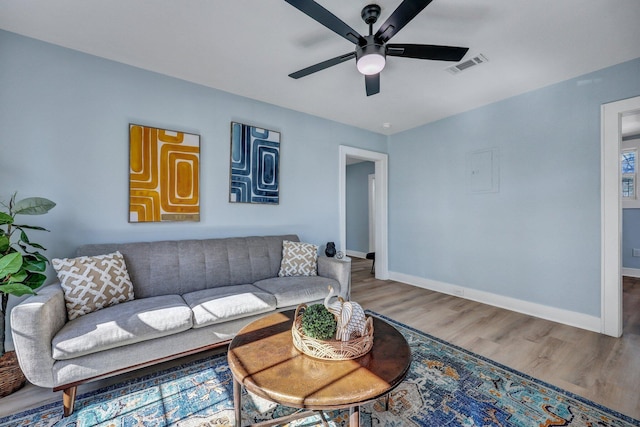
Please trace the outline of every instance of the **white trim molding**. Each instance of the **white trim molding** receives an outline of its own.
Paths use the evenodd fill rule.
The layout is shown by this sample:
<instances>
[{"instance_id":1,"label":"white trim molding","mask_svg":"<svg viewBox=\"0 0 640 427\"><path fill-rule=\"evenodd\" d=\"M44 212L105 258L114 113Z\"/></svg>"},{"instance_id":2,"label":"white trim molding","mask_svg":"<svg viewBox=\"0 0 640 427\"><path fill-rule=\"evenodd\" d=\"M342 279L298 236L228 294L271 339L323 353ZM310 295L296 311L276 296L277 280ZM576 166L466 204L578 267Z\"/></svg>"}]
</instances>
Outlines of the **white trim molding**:
<instances>
[{"instance_id":1,"label":"white trim molding","mask_svg":"<svg viewBox=\"0 0 640 427\"><path fill-rule=\"evenodd\" d=\"M640 269L632 268L624 268L623 266L622 271L622 276L634 277L635 278L640 278Z\"/></svg>"},{"instance_id":2,"label":"white trim molding","mask_svg":"<svg viewBox=\"0 0 640 427\"><path fill-rule=\"evenodd\" d=\"M346 253L347 256L352 257L364 259L366 259L366 253L358 251L347 250Z\"/></svg>"},{"instance_id":3,"label":"white trim molding","mask_svg":"<svg viewBox=\"0 0 640 427\"><path fill-rule=\"evenodd\" d=\"M544 319L599 333L601 321L598 317L535 303L501 295L433 280L396 272L389 272L389 279L426 289L482 303L520 313Z\"/></svg>"},{"instance_id":4,"label":"white trim molding","mask_svg":"<svg viewBox=\"0 0 640 427\"><path fill-rule=\"evenodd\" d=\"M621 118L625 113L640 110L640 96L601 105L601 255L601 327L599 332L616 337L621 336L623 327L621 268L621 245L622 239L621 202L620 152L621 142Z\"/></svg>"}]
</instances>

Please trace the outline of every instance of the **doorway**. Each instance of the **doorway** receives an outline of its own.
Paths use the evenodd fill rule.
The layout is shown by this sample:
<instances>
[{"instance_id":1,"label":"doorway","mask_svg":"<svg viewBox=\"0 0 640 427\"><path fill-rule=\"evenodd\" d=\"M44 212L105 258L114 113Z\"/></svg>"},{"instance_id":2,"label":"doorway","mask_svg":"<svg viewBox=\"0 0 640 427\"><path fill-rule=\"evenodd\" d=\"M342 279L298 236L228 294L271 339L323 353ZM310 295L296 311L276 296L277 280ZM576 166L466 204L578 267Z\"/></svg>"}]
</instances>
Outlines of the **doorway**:
<instances>
[{"instance_id":1,"label":"doorway","mask_svg":"<svg viewBox=\"0 0 640 427\"><path fill-rule=\"evenodd\" d=\"M339 205L340 233L339 250L346 253L346 169L350 159L374 162L375 166L374 177L375 181L374 200L374 225L376 261L375 278L383 280L388 279L388 234L387 214L388 154L341 145L339 149Z\"/></svg>"},{"instance_id":2,"label":"doorway","mask_svg":"<svg viewBox=\"0 0 640 427\"><path fill-rule=\"evenodd\" d=\"M368 230L369 242L368 252L375 252L375 174L368 174L368 186L367 184L368 191Z\"/></svg>"},{"instance_id":3,"label":"doorway","mask_svg":"<svg viewBox=\"0 0 640 427\"><path fill-rule=\"evenodd\" d=\"M640 150L640 109L631 113L624 113L621 118L621 150L620 157L621 165L620 169L622 176L621 180L622 216L622 254L621 258L622 264L622 276L640 278L640 194L637 187L639 174L638 165L638 157ZM625 283L623 278L623 296Z\"/></svg>"},{"instance_id":4,"label":"doorway","mask_svg":"<svg viewBox=\"0 0 640 427\"><path fill-rule=\"evenodd\" d=\"M366 258L369 253L375 252L375 206L373 206L374 196L371 191L372 177L375 177L375 163L347 156L346 187L346 256L358 258Z\"/></svg>"},{"instance_id":5,"label":"doorway","mask_svg":"<svg viewBox=\"0 0 640 427\"><path fill-rule=\"evenodd\" d=\"M622 118L640 109L640 96L602 105L601 110L602 125L601 152L601 332L607 335L617 337L621 336L623 327L622 304L622 273L621 252L622 220L620 155L622 136Z\"/></svg>"}]
</instances>

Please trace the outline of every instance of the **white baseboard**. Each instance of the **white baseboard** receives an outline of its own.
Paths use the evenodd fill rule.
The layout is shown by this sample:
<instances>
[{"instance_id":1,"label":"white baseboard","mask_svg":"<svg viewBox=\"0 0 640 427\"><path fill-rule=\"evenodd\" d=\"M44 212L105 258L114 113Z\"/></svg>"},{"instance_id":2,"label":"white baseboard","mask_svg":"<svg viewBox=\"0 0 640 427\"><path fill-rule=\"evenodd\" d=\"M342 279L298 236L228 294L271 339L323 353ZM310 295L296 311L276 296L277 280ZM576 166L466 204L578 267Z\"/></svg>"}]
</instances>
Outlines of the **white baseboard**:
<instances>
[{"instance_id":1,"label":"white baseboard","mask_svg":"<svg viewBox=\"0 0 640 427\"><path fill-rule=\"evenodd\" d=\"M632 268L624 268L623 266L622 271L622 275L636 278L640 278L640 269Z\"/></svg>"},{"instance_id":2,"label":"white baseboard","mask_svg":"<svg viewBox=\"0 0 640 427\"><path fill-rule=\"evenodd\" d=\"M548 320L600 333L601 329L601 319L598 317L522 300L438 281L389 271L389 279L419 287L494 306Z\"/></svg>"},{"instance_id":3,"label":"white baseboard","mask_svg":"<svg viewBox=\"0 0 640 427\"><path fill-rule=\"evenodd\" d=\"M366 259L366 253L357 251L347 250L346 251L347 256L358 258Z\"/></svg>"}]
</instances>

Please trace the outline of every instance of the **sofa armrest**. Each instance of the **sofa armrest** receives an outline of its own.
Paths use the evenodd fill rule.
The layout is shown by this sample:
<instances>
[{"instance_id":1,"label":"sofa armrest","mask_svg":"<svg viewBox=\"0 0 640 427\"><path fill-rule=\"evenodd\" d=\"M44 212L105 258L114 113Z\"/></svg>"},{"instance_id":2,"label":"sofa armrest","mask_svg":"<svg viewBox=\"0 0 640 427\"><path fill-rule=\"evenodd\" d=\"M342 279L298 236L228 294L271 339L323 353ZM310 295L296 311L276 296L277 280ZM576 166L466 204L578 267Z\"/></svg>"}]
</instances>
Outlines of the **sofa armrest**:
<instances>
[{"instance_id":1,"label":"sofa armrest","mask_svg":"<svg viewBox=\"0 0 640 427\"><path fill-rule=\"evenodd\" d=\"M324 277L332 278L339 282L340 286L340 296L346 300L350 300L351 272L351 259L347 257L340 259L321 256L318 259L318 275Z\"/></svg>"},{"instance_id":2,"label":"sofa armrest","mask_svg":"<svg viewBox=\"0 0 640 427\"><path fill-rule=\"evenodd\" d=\"M63 327L67 320L67 315L62 288L59 284L52 284L36 290L37 295L31 296L14 307L11 312L11 331L14 345L19 364L26 377L31 383L43 387L52 387L56 386L53 376L53 365L55 361L52 356L52 340L55 334Z\"/></svg>"}]
</instances>

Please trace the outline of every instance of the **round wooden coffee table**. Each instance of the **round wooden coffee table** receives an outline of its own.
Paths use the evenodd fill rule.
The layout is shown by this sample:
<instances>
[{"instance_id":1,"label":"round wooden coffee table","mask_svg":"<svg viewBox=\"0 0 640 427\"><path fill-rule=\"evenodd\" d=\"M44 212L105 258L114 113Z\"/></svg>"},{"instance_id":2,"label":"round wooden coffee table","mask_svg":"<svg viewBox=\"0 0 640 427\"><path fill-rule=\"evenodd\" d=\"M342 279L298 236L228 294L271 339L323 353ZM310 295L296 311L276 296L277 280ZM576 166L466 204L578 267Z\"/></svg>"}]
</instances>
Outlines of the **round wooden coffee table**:
<instances>
[{"instance_id":1,"label":"round wooden coffee table","mask_svg":"<svg viewBox=\"0 0 640 427\"><path fill-rule=\"evenodd\" d=\"M241 426L241 386L267 400L283 405L308 410L288 417L287 421L308 416L317 411L350 408L350 426L359 427L359 405L385 396L405 378L411 362L411 351L404 337L394 327L374 316L374 343L371 351L358 359L346 361L325 361L308 356L298 351L293 345L291 333L294 311L287 311L268 315L251 323L242 329L231 342L228 353L228 362L234 378L234 402L236 426ZM269 420L256 425L274 425L284 421Z\"/></svg>"}]
</instances>

